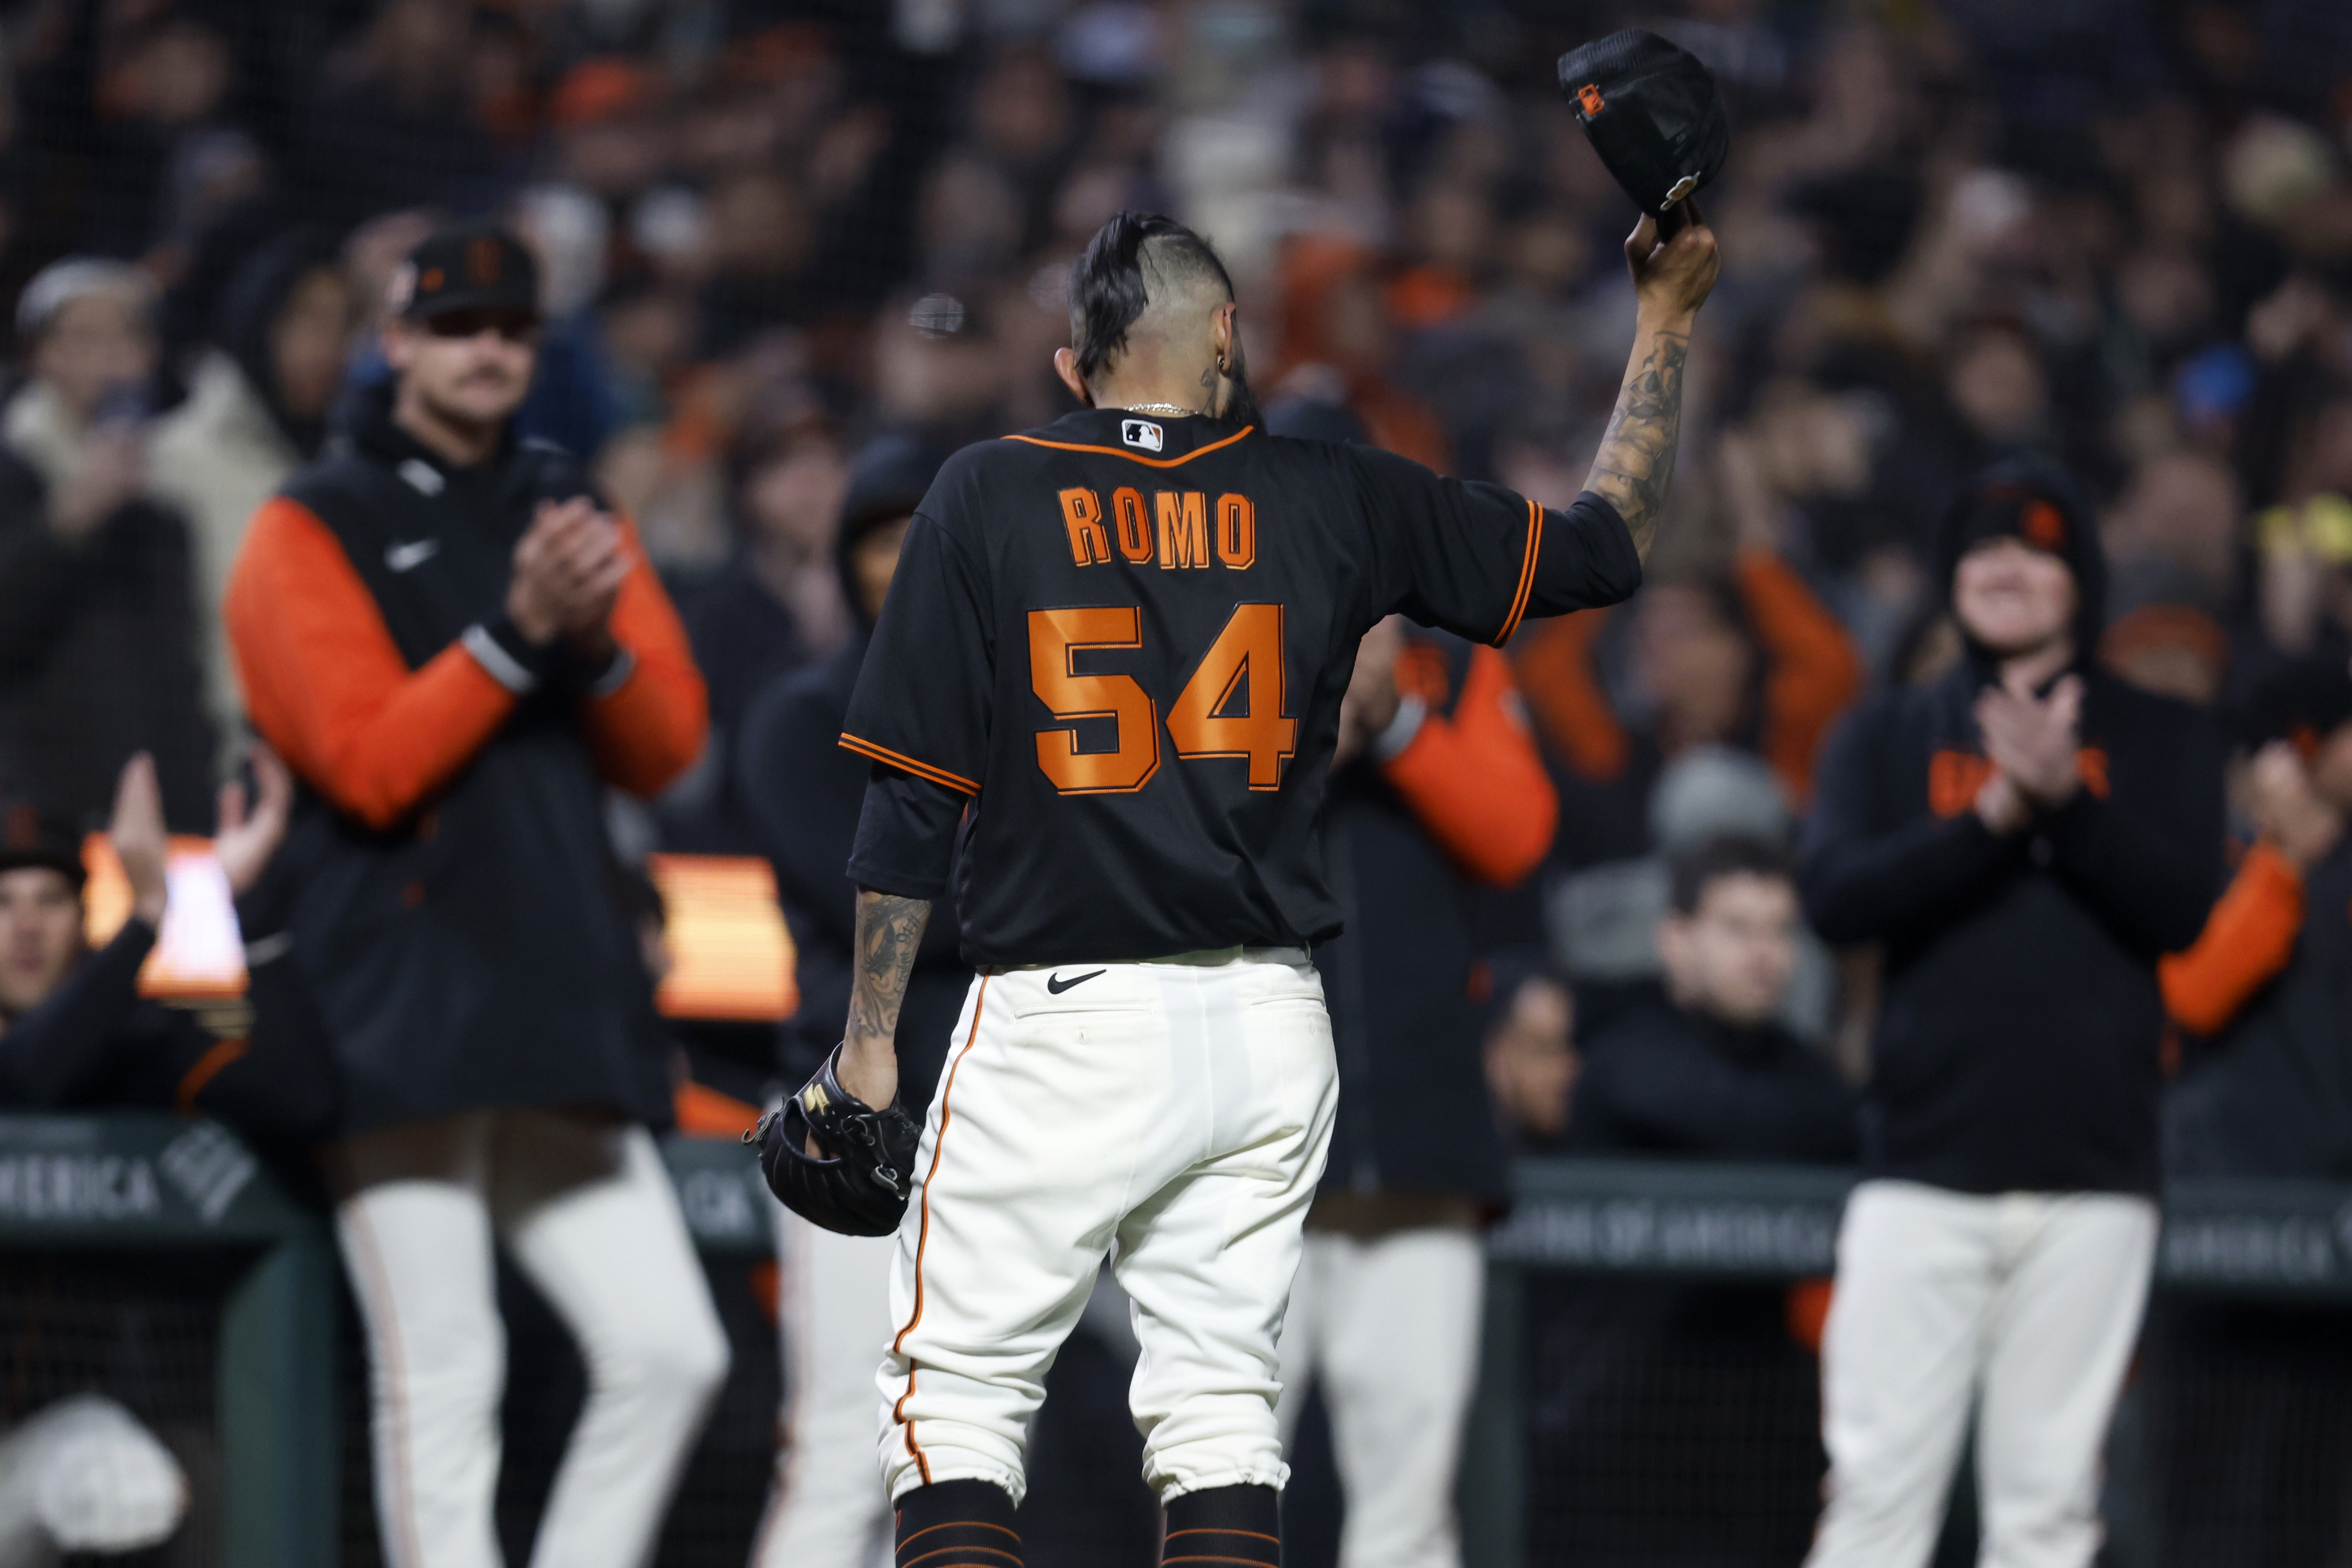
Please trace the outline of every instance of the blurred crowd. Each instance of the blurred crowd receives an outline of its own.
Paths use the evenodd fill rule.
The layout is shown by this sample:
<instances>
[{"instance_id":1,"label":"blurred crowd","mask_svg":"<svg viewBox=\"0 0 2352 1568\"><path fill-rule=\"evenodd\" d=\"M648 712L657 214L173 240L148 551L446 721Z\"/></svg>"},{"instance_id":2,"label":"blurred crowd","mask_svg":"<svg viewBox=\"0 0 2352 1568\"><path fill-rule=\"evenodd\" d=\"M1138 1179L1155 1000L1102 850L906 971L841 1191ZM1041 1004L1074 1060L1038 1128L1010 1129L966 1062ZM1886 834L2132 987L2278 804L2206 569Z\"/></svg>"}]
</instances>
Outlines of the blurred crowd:
<instances>
[{"instance_id":1,"label":"blurred crowd","mask_svg":"<svg viewBox=\"0 0 2352 1568\"><path fill-rule=\"evenodd\" d=\"M167 826L203 835L249 740L220 606L255 509L331 443L389 373L377 336L403 257L449 218L497 216L537 255L544 329L520 430L576 454L675 599L709 693L701 759L652 803L615 810L620 851L764 852L738 760L755 698L864 636L837 539L857 453L886 434L942 448L1041 424L1071 406L1052 372L1073 256L1119 209L1173 212L1216 242L1235 277L1255 389L1279 427L1346 430L1444 470L1568 506L1615 398L1634 301L1618 247L1635 216L1587 145L1552 74L1559 52L1615 26L1654 26L1705 59L1729 98L1734 152L1705 205L1727 265L1694 347L1682 462L1646 588L1629 607L1523 627L1488 696L1523 715L1559 803L1549 848L1496 876L1424 820L1479 882L1464 930L1493 1107L1519 1147L1848 1160L1879 981L1868 952L1833 952L1805 929L1787 866L1825 736L1864 693L1932 682L1965 655L1933 554L1937 518L1971 474L2005 458L2055 462L2083 495L2107 563L2096 663L2126 683L2200 707L2236 737L2231 827L2297 877L2336 850L2352 785L2326 746L2352 704L2312 673L2352 661L2352 10L2336 0L18 0L0 15L0 283L14 353L0 423L0 796L83 827L105 821L127 758L146 752ZM2167 976L2166 1002L2187 1037L2224 1036L2294 943L2301 888L2263 862L2232 898L2276 953ZM2352 1172L2352 1074L2339 1127L2314 1135L2308 1173ZM2208 1170L2249 1146L2215 1133L2182 1145ZM1385 712L1418 689L1408 648Z\"/></svg>"}]
</instances>

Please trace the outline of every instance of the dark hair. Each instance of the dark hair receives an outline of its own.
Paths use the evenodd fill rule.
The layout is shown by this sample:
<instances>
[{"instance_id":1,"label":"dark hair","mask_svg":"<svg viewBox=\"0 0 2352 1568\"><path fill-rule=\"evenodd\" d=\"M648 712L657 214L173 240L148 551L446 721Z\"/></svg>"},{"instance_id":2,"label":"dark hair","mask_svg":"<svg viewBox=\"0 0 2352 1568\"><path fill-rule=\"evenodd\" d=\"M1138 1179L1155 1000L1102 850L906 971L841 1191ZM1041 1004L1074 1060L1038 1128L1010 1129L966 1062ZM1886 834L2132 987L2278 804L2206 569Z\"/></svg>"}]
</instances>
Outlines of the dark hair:
<instances>
[{"instance_id":1,"label":"dark hair","mask_svg":"<svg viewBox=\"0 0 2352 1568\"><path fill-rule=\"evenodd\" d=\"M1731 876L1743 875L1790 880L1793 873L1785 852L1765 839L1745 834L1726 834L1707 839L1674 856L1670 868L1670 901L1673 911L1685 916L1696 913L1708 888L1717 881Z\"/></svg>"},{"instance_id":2,"label":"dark hair","mask_svg":"<svg viewBox=\"0 0 2352 1568\"><path fill-rule=\"evenodd\" d=\"M1192 230L1165 216L1122 211L1107 221L1072 268L1068 289L1074 345L1080 378L1090 381L1126 343L1128 331L1149 304L1141 255L1146 241L1154 241L1154 269L1174 275L1206 274L1219 282L1229 299L1234 295L1229 273L1213 247Z\"/></svg>"}]
</instances>

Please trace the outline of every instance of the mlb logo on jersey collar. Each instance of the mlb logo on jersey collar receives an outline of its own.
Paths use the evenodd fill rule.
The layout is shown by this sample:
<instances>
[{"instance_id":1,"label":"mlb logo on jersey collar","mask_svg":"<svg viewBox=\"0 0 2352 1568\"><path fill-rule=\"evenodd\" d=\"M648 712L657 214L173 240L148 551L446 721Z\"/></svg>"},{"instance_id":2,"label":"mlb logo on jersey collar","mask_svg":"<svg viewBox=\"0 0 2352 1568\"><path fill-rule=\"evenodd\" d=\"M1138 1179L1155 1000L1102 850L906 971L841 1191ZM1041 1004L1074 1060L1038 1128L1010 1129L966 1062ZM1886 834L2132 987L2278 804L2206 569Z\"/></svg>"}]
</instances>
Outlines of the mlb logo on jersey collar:
<instances>
[{"instance_id":1,"label":"mlb logo on jersey collar","mask_svg":"<svg viewBox=\"0 0 2352 1568\"><path fill-rule=\"evenodd\" d=\"M1126 445L1157 452L1162 450L1164 437L1161 426L1147 420L1131 418L1123 421L1121 426L1121 439Z\"/></svg>"}]
</instances>

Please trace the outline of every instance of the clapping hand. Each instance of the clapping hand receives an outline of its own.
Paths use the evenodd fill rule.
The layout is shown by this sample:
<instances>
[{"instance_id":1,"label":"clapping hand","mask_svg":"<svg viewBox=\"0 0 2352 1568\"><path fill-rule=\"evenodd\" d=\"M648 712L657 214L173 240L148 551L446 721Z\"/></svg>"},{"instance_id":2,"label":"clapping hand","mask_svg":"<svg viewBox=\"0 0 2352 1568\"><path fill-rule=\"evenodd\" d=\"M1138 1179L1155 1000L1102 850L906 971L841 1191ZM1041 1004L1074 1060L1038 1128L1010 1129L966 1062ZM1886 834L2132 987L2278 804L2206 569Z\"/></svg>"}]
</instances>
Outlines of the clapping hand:
<instances>
[{"instance_id":1,"label":"clapping hand","mask_svg":"<svg viewBox=\"0 0 2352 1568\"><path fill-rule=\"evenodd\" d=\"M2343 835L2344 816L2314 791L2307 765L2290 743L2280 740L2265 746L2254 757L2247 777L2250 815L2261 837L2298 869L2306 869L2326 855Z\"/></svg>"},{"instance_id":2,"label":"clapping hand","mask_svg":"<svg viewBox=\"0 0 2352 1568\"><path fill-rule=\"evenodd\" d=\"M2077 757L2084 685L2078 676L2063 676L2044 698L2004 686L1990 687L1978 698L1974 715L1996 771L1976 798L1978 814L1995 832L2008 832L2022 826L2034 811L2062 806L2080 785Z\"/></svg>"},{"instance_id":3,"label":"clapping hand","mask_svg":"<svg viewBox=\"0 0 2352 1568\"><path fill-rule=\"evenodd\" d=\"M589 655L610 652L609 618L633 563L618 524L589 497L580 496L563 501L541 500L530 527L516 547L507 605L508 616L527 640L544 647L562 636Z\"/></svg>"},{"instance_id":4,"label":"clapping hand","mask_svg":"<svg viewBox=\"0 0 2352 1568\"><path fill-rule=\"evenodd\" d=\"M121 773L107 835L132 892L132 917L159 929L168 903L167 858L168 842L154 759L142 751L131 756Z\"/></svg>"},{"instance_id":5,"label":"clapping hand","mask_svg":"<svg viewBox=\"0 0 2352 1568\"><path fill-rule=\"evenodd\" d=\"M218 825L214 842L215 853L235 895L241 895L252 889L287 834L293 793L291 776L282 762L265 745L256 743L249 754L258 790L249 805L243 783L234 782L222 785L217 801Z\"/></svg>"}]
</instances>

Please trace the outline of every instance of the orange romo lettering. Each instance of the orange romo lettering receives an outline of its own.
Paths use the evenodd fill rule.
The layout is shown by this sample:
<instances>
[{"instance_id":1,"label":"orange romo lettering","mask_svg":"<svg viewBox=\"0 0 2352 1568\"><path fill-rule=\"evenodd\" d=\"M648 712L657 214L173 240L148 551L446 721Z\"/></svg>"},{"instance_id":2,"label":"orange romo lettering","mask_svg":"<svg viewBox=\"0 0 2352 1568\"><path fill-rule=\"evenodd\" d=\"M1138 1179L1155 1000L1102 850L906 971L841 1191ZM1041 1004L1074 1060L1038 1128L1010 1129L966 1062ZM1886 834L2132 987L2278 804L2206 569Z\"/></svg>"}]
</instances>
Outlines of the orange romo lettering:
<instances>
[{"instance_id":1,"label":"orange romo lettering","mask_svg":"<svg viewBox=\"0 0 2352 1568\"><path fill-rule=\"evenodd\" d=\"M1209 565L1205 498L1202 492L1157 491L1155 495L1159 548L1159 563L1163 570L1181 568L1205 568Z\"/></svg>"},{"instance_id":2,"label":"orange romo lettering","mask_svg":"<svg viewBox=\"0 0 2352 1568\"><path fill-rule=\"evenodd\" d=\"M1130 563L1140 564L1150 561L1153 552L1150 526L1139 491L1132 488L1121 487L1113 492L1112 506L1120 553Z\"/></svg>"},{"instance_id":3,"label":"orange romo lettering","mask_svg":"<svg viewBox=\"0 0 2352 1568\"><path fill-rule=\"evenodd\" d=\"M1248 497L1236 493L1221 495L1217 506L1216 547L1219 560L1226 567L1237 570L1246 569L1254 564L1255 551L1255 522L1254 504Z\"/></svg>"},{"instance_id":4,"label":"orange romo lettering","mask_svg":"<svg viewBox=\"0 0 2352 1568\"><path fill-rule=\"evenodd\" d=\"M1059 491L1059 500L1075 563L1080 566L1110 562L1109 540L1102 522L1099 500L1090 489L1074 488Z\"/></svg>"}]
</instances>

